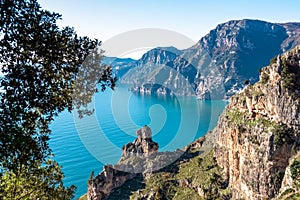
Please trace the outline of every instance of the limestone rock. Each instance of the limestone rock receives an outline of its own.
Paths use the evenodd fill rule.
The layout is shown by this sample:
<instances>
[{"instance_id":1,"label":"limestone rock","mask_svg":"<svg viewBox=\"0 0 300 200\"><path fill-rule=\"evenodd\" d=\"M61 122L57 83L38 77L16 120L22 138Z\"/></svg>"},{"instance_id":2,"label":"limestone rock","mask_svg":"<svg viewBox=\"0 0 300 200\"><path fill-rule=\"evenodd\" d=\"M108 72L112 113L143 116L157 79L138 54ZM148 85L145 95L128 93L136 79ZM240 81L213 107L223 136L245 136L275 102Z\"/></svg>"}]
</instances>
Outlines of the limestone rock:
<instances>
[{"instance_id":1,"label":"limestone rock","mask_svg":"<svg viewBox=\"0 0 300 200\"><path fill-rule=\"evenodd\" d=\"M284 175L289 164L289 161L299 150L300 135L299 96L298 88L300 87L299 80L300 69L299 65L300 55L300 48L299 46L277 58L276 62L261 70L260 81L254 85L246 88L239 94L232 97L230 102L220 119L217 126L214 130L215 135L219 135L215 146L215 154L218 164L222 167L224 177L229 184L233 199L270 199L275 197L279 194ZM292 72L286 72L292 68Z\"/></svg>"},{"instance_id":2,"label":"limestone rock","mask_svg":"<svg viewBox=\"0 0 300 200\"><path fill-rule=\"evenodd\" d=\"M158 150L158 144L152 140L152 132L151 130L147 125L136 131L137 137L137 138L133 143L129 143L122 147L122 156L124 157L134 155L150 155L157 152Z\"/></svg>"},{"instance_id":3,"label":"limestone rock","mask_svg":"<svg viewBox=\"0 0 300 200\"><path fill-rule=\"evenodd\" d=\"M135 174L117 170L112 166L110 165L105 165L102 172L92 180L88 187L88 192L87 196L89 200L101 200L106 198L110 195L113 190L119 187L124 184L127 180L134 178L137 175Z\"/></svg>"},{"instance_id":4,"label":"limestone rock","mask_svg":"<svg viewBox=\"0 0 300 200\"><path fill-rule=\"evenodd\" d=\"M87 196L89 200L100 200L108 198L112 191L121 186L127 181L137 176L137 173L141 173L147 170L151 170L155 165L153 167L153 160L161 164L160 160L156 160L154 156L151 161L151 155L159 156L160 154L155 154L158 150L158 144L152 140L152 131L148 126L144 126L136 132L137 138L133 143L129 143L124 146L123 147L122 157L118 163L114 165L108 165L104 166L103 171L98 175L90 180L89 180ZM167 160L167 157L162 157L166 160ZM147 162L149 158L151 162ZM160 165L156 164L158 167Z\"/></svg>"}]
</instances>

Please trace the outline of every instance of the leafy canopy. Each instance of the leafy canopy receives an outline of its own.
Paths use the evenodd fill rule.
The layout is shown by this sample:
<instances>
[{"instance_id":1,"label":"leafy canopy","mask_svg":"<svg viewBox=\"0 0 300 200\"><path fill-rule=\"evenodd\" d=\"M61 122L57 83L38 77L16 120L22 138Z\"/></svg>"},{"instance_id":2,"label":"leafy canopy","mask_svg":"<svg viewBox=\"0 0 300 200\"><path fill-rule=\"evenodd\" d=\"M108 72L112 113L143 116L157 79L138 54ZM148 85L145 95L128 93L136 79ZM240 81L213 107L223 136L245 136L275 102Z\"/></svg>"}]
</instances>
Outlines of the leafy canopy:
<instances>
[{"instance_id":1,"label":"leafy canopy","mask_svg":"<svg viewBox=\"0 0 300 200\"><path fill-rule=\"evenodd\" d=\"M56 163L47 161L51 151L48 145L50 131L49 126L50 122L61 112L66 109L70 111L76 108L81 116L91 113L86 107L91 101L92 95L98 91L96 87L99 83L103 91L107 87L114 88L116 80L113 76L111 67L100 64L104 54L100 48L101 42L77 35L73 28L67 27L61 28L57 27L57 20L61 20L61 15L42 9L36 0L0 0L0 67L1 71L0 80L0 173L1 182L0 197L5 189L2 183L8 183L5 190L12 185L14 189L19 182L28 183L22 187L12 190L13 194L4 193L11 199L17 199L16 195L29 198L32 193L27 187L31 186L37 190L37 185L52 185L46 180L51 177L59 181L51 186L59 193L65 189L59 182L63 176ZM56 171L60 176L49 176ZM32 181L34 177L39 181Z\"/></svg>"}]
</instances>

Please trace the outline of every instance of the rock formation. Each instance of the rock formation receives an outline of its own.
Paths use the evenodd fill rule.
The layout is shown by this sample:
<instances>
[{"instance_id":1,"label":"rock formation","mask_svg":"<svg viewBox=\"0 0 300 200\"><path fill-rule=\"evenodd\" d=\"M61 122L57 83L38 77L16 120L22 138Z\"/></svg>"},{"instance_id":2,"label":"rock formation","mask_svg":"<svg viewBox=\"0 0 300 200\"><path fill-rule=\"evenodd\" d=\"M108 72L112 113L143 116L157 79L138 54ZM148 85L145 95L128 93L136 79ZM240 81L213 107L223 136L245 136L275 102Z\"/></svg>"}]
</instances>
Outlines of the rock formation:
<instances>
[{"instance_id":1,"label":"rock formation","mask_svg":"<svg viewBox=\"0 0 300 200\"><path fill-rule=\"evenodd\" d=\"M133 143L129 143L122 147L123 152L122 155L123 157L134 156L148 156L158 151L158 145L157 143L152 141L152 132L150 128L148 126L144 126L144 127L136 131L137 138Z\"/></svg>"},{"instance_id":2,"label":"rock formation","mask_svg":"<svg viewBox=\"0 0 300 200\"><path fill-rule=\"evenodd\" d=\"M137 138L133 143L129 143L122 147L122 157L119 162L115 165L108 165L104 166L103 170L100 174L93 178L89 179L88 191L87 196L89 200L99 200L106 199L111 194L113 190L123 185L127 181L135 177L137 174L143 172L139 169L143 167L144 159L146 159L152 154L157 153L158 149L158 144L152 141L152 134L151 130L148 126L144 126L136 132ZM132 163L127 161L131 159ZM138 160L134 159L138 157Z\"/></svg>"},{"instance_id":3,"label":"rock formation","mask_svg":"<svg viewBox=\"0 0 300 200\"><path fill-rule=\"evenodd\" d=\"M219 25L207 35L202 38L193 46L187 49L181 51L173 47L165 48L156 48L145 53L141 59L135 62L135 66L130 69L120 80L122 83L131 84L135 86L133 90L141 93L171 95L195 95L201 99L227 99L243 88L245 80L249 80L251 84L258 81L258 69L268 64L271 58L286 51L300 43L300 23L290 23L282 24L270 23L262 21L244 19L246 20L234 20Z\"/></svg>"},{"instance_id":4,"label":"rock formation","mask_svg":"<svg viewBox=\"0 0 300 200\"><path fill-rule=\"evenodd\" d=\"M220 117L217 127L203 137L195 141L182 151L161 153L157 152L158 146L152 139L150 127L144 127L137 132L137 140L124 146L121 160L117 165L105 167L103 172L94 178L90 179L88 195L89 199L106 199L114 189L126 184L126 181L136 177L136 171L143 174L144 186L126 196L126 198L137 199L183 199L188 196L192 199L247 199L251 200L274 199L291 199L300 193L300 45L293 49L273 59L269 66L260 69L260 81L253 85L249 85L242 91L231 98L230 102Z\"/></svg>"},{"instance_id":5,"label":"rock formation","mask_svg":"<svg viewBox=\"0 0 300 200\"><path fill-rule=\"evenodd\" d=\"M105 199L110 195L113 190L119 187L125 183L126 181L131 179L135 177L137 175L136 174L120 171L114 168L114 166L110 165L106 165L101 173L91 180L89 180L87 198L90 200L100 200Z\"/></svg>"},{"instance_id":6,"label":"rock formation","mask_svg":"<svg viewBox=\"0 0 300 200\"><path fill-rule=\"evenodd\" d=\"M263 68L260 73L260 81L253 86L249 86L241 93L232 97L230 102L225 111L222 115L214 132L218 137L215 147L215 154L218 164L223 168L223 175L225 179L229 184L233 199L270 199L279 194L282 184L283 177L288 171L287 169L290 161L300 149L300 118L299 114L300 104L299 92L300 84L300 46L276 58L270 66Z\"/></svg>"}]
</instances>

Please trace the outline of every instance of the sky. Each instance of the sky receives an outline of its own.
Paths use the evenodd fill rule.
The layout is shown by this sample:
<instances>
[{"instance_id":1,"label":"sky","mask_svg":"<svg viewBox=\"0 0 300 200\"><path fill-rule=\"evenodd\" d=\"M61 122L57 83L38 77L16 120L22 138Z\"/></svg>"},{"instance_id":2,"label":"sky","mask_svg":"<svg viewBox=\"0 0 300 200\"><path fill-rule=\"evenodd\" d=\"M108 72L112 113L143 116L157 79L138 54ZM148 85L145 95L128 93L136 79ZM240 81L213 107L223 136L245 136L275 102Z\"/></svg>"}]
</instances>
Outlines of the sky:
<instances>
[{"instance_id":1,"label":"sky","mask_svg":"<svg viewBox=\"0 0 300 200\"><path fill-rule=\"evenodd\" d=\"M282 22L300 22L300 0L233 0L229 1L219 0L149 0L57 0L38 0L42 8L62 14L62 19L59 23L60 26L69 26L74 27L77 33L81 36L87 36L101 40L104 43L112 38L116 37L127 32L139 29L160 29L172 31L183 35L195 42L199 41L201 38L207 34L219 24L230 20L245 19L257 19L265 21L281 23ZM186 46L177 47L180 48L188 48L190 44L187 41ZM140 47L141 52L150 47ZM170 45L177 46L170 41Z\"/></svg>"}]
</instances>

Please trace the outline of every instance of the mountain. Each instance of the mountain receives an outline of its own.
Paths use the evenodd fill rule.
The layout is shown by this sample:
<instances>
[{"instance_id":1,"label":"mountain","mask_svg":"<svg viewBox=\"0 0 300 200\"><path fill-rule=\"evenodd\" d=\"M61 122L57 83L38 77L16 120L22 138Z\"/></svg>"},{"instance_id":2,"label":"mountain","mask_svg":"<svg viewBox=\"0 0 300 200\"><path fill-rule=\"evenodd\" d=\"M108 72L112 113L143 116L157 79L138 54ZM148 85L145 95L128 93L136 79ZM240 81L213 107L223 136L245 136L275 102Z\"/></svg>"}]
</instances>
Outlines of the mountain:
<instances>
[{"instance_id":1,"label":"mountain","mask_svg":"<svg viewBox=\"0 0 300 200\"><path fill-rule=\"evenodd\" d=\"M156 170L146 170L153 169L153 163L161 163L166 160L166 156L172 153L157 154L157 144L152 141L150 127L144 127L137 132L138 137L134 143L129 143L123 147L123 153L121 161L117 166L122 166L122 169L135 169L130 171L113 170L107 166L98 176L89 179L89 186L88 199L103 199L103 194L105 199L226 199L247 199L251 200L274 199L298 199L300 195L300 45L273 59L269 66L260 69L260 80L253 85L246 86L242 91L230 98L230 102L220 117L215 129L186 147L173 163L163 168ZM162 155L161 160L157 162L152 155ZM144 169L138 173L136 169ZM146 152L141 157L140 152Z\"/></svg>"},{"instance_id":2,"label":"mountain","mask_svg":"<svg viewBox=\"0 0 300 200\"><path fill-rule=\"evenodd\" d=\"M103 64L110 65L112 66L114 74L119 78L121 77L128 72L128 71L136 66L137 62L136 60L130 58L126 58L108 57L104 57L104 58L102 62Z\"/></svg>"},{"instance_id":3,"label":"mountain","mask_svg":"<svg viewBox=\"0 0 300 200\"><path fill-rule=\"evenodd\" d=\"M184 95L195 95L201 99L227 99L244 87L244 82L255 83L258 79L257 71L263 66L266 66L273 57L291 48L300 43L300 23L292 23L278 24L255 20L246 19L230 21L219 25L192 47L184 50L179 50L173 47L165 48L156 48L149 51L139 60L136 63L135 67L131 68L121 79L121 83L133 84L136 92L150 93Z\"/></svg>"}]
</instances>

